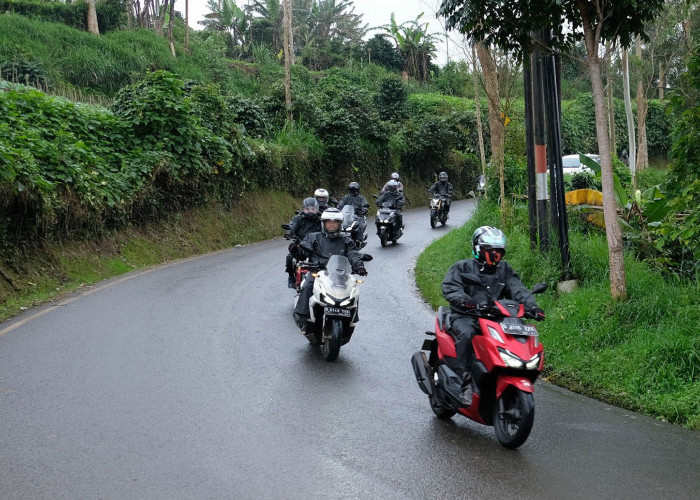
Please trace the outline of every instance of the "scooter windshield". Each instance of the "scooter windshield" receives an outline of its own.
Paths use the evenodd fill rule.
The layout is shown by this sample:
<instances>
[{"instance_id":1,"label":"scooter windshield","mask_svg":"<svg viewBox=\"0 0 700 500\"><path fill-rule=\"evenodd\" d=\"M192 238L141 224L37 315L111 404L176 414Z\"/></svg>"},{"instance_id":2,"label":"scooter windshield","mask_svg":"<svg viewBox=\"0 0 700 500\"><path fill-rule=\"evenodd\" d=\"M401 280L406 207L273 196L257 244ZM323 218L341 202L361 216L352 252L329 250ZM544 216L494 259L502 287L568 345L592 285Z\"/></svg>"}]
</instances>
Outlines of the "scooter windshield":
<instances>
[{"instance_id":1,"label":"scooter windshield","mask_svg":"<svg viewBox=\"0 0 700 500\"><path fill-rule=\"evenodd\" d=\"M354 207L351 205L345 205L341 211L343 218L342 227L345 228L352 226L354 215Z\"/></svg>"},{"instance_id":2,"label":"scooter windshield","mask_svg":"<svg viewBox=\"0 0 700 500\"><path fill-rule=\"evenodd\" d=\"M336 255L330 257L326 267L332 287L345 288L347 285L348 280L352 273L352 269L349 261L346 256Z\"/></svg>"}]
</instances>

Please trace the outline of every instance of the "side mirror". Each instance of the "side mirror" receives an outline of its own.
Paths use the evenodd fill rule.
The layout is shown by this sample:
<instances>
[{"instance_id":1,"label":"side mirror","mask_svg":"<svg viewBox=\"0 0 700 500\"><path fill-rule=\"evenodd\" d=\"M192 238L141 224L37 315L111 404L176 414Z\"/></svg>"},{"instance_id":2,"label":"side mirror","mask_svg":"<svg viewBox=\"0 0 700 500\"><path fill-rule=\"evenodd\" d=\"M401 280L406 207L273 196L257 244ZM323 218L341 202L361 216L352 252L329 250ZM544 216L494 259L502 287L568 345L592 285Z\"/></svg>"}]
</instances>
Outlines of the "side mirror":
<instances>
[{"instance_id":1,"label":"side mirror","mask_svg":"<svg viewBox=\"0 0 700 500\"><path fill-rule=\"evenodd\" d=\"M282 224L281 227L286 230L290 230L291 228L289 224Z\"/></svg>"},{"instance_id":2,"label":"side mirror","mask_svg":"<svg viewBox=\"0 0 700 500\"><path fill-rule=\"evenodd\" d=\"M373 258L370 254L362 254L361 260L364 262L368 262L374 259Z\"/></svg>"},{"instance_id":3,"label":"side mirror","mask_svg":"<svg viewBox=\"0 0 700 500\"><path fill-rule=\"evenodd\" d=\"M532 293L535 294L540 294L546 291L548 287L547 283L537 283L533 288Z\"/></svg>"},{"instance_id":4,"label":"side mirror","mask_svg":"<svg viewBox=\"0 0 700 500\"><path fill-rule=\"evenodd\" d=\"M378 199L379 197L378 195L374 194L371 196L375 199Z\"/></svg>"}]
</instances>

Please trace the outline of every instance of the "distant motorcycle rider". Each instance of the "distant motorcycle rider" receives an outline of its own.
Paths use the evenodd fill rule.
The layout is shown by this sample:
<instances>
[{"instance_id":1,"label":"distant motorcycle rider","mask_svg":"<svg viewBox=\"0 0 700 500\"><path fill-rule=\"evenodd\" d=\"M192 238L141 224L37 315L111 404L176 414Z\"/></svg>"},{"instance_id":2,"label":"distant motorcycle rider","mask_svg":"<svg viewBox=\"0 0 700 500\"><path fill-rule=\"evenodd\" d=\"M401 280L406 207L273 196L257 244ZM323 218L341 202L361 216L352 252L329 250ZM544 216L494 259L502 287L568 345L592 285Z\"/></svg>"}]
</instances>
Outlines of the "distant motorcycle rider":
<instances>
[{"instance_id":1,"label":"distant motorcycle rider","mask_svg":"<svg viewBox=\"0 0 700 500\"><path fill-rule=\"evenodd\" d=\"M449 214L450 207L451 201L451 197L454 189L452 183L448 182L448 177L447 173L443 171L439 174L438 178L439 180L430 187L428 191L431 195L433 194L446 195L447 197L445 200L445 213Z\"/></svg>"},{"instance_id":2,"label":"distant motorcycle rider","mask_svg":"<svg viewBox=\"0 0 700 500\"><path fill-rule=\"evenodd\" d=\"M318 203L319 207L319 213L323 213L329 206L329 194L327 190L322 188L317 188L314 193L314 197Z\"/></svg>"},{"instance_id":3,"label":"distant motorcycle rider","mask_svg":"<svg viewBox=\"0 0 700 500\"><path fill-rule=\"evenodd\" d=\"M308 259L310 263L325 266L332 255L339 255L346 256L350 262L353 272L365 277L367 273L362 260L362 255L352 240L341 232L342 215L338 209L332 207L327 209L321 216L322 226L321 232L308 234L300 244L292 243L289 248L290 253L299 260ZM294 317L297 324L303 331L310 316L309 305L309 300L313 293L314 277L309 273L301 290L294 312Z\"/></svg>"},{"instance_id":4,"label":"distant motorcycle rider","mask_svg":"<svg viewBox=\"0 0 700 500\"><path fill-rule=\"evenodd\" d=\"M383 193L387 191L389 182L392 180L396 181L398 184L398 188L397 188L399 192L403 193L404 189L403 185L399 180L399 175L397 172L393 172L390 177L391 177L389 181L386 182L381 191Z\"/></svg>"},{"instance_id":5,"label":"distant motorcycle rider","mask_svg":"<svg viewBox=\"0 0 700 500\"><path fill-rule=\"evenodd\" d=\"M391 208L396 210L397 225L401 228L403 228L402 209L405 203L405 199L403 193L398 190L398 182L394 180L390 180L387 184L387 190L380 195L376 202L377 206L381 207L383 202L391 202Z\"/></svg>"},{"instance_id":6,"label":"distant motorcycle rider","mask_svg":"<svg viewBox=\"0 0 700 500\"><path fill-rule=\"evenodd\" d=\"M289 223L290 229L283 237L288 240L293 239L303 240L307 234L321 231L321 222L318 201L314 198L307 198L303 200L301 212L294 216ZM285 270L289 276L288 283L288 288L295 288L295 272L294 259L290 252L286 258L286 265Z\"/></svg>"},{"instance_id":7,"label":"distant motorcycle rider","mask_svg":"<svg viewBox=\"0 0 700 500\"><path fill-rule=\"evenodd\" d=\"M340 201L337 206L338 210L342 210L345 205L352 205L354 208L355 214L359 216L366 216L367 212L367 208L369 205L365 197L359 194L360 188L360 184L357 182L351 182L348 186L348 193Z\"/></svg>"},{"instance_id":8,"label":"distant motorcycle rider","mask_svg":"<svg viewBox=\"0 0 700 500\"><path fill-rule=\"evenodd\" d=\"M514 300L524 305L530 316L540 320L545 319L544 311L538 307L532 294L523 284L518 275L507 262L502 260L505 255L506 238L501 230L490 226L481 226L474 231L471 242L473 259L467 259L456 262L447 272L442 283L443 295L450 305L452 326L451 333L455 340L457 359L463 380L462 389L462 404L471 405L473 390L471 367L475 360L475 355L472 344L472 340L479 330L477 317L471 315L479 305L503 298Z\"/></svg>"}]
</instances>

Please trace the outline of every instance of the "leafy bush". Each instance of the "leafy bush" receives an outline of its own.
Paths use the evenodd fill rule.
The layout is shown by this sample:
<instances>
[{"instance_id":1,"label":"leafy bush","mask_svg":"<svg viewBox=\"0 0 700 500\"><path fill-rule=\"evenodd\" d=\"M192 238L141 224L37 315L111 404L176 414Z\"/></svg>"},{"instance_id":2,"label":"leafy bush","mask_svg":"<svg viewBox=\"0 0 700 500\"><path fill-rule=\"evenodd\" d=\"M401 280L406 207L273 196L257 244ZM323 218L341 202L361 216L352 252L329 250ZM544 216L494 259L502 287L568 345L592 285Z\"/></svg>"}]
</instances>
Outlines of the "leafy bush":
<instances>
[{"instance_id":1,"label":"leafy bush","mask_svg":"<svg viewBox=\"0 0 700 500\"><path fill-rule=\"evenodd\" d=\"M400 120L406 118L407 114L407 106L408 90L405 84L399 78L393 77L389 77L381 81L378 91L375 95L375 102L379 110L380 117L385 120Z\"/></svg>"},{"instance_id":2,"label":"leafy bush","mask_svg":"<svg viewBox=\"0 0 700 500\"><path fill-rule=\"evenodd\" d=\"M73 3L53 2L44 2L29 0L0 0L0 11L36 18L44 21L61 23L82 30L87 30L87 5L85 1ZM126 4L124 0L103 0L96 3L96 10L100 32L104 33L118 29L126 24Z\"/></svg>"}]
</instances>

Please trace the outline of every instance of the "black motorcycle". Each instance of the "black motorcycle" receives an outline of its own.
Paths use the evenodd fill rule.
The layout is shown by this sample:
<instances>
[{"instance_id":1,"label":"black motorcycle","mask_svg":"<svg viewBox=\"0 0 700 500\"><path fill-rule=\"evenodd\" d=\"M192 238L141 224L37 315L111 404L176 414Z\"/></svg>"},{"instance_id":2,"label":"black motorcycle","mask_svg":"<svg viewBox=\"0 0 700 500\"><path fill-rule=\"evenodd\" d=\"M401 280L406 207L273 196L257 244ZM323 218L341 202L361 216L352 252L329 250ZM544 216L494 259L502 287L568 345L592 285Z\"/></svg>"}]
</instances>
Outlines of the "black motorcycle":
<instances>
[{"instance_id":1,"label":"black motorcycle","mask_svg":"<svg viewBox=\"0 0 700 500\"><path fill-rule=\"evenodd\" d=\"M435 228L438 222L445 226L448 216L446 209L449 195L443 195L434 193L430 201L430 222L431 228Z\"/></svg>"},{"instance_id":2,"label":"black motorcycle","mask_svg":"<svg viewBox=\"0 0 700 500\"><path fill-rule=\"evenodd\" d=\"M386 247L389 240L396 244L398 239L402 236L403 233L399 217L400 211L394 207L390 201L382 203L379 207L375 220L377 231L382 247Z\"/></svg>"},{"instance_id":3,"label":"black motorcycle","mask_svg":"<svg viewBox=\"0 0 700 500\"><path fill-rule=\"evenodd\" d=\"M351 205L345 205L341 211L343 217L343 221L341 227L341 231L353 240L359 250L367 244L366 221L367 208L365 207L358 209Z\"/></svg>"}]
</instances>

